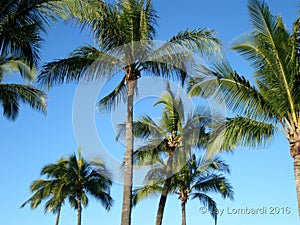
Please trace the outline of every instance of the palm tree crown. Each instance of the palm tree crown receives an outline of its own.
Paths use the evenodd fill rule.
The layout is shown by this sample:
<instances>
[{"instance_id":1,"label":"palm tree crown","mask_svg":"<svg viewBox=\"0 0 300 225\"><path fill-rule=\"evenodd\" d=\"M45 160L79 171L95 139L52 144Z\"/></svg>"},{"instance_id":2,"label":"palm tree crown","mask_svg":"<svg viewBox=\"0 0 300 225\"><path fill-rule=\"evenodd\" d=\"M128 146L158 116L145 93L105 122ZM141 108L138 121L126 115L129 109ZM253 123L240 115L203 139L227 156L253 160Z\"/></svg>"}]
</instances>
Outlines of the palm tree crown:
<instances>
[{"instance_id":1,"label":"palm tree crown","mask_svg":"<svg viewBox=\"0 0 300 225\"><path fill-rule=\"evenodd\" d=\"M78 152L78 157L75 155L70 156L68 160L68 168L67 173L65 177L69 188L70 188L69 199L70 203L78 212L78 225L82 224L81 223L81 214L82 206L86 207L88 204L88 195L92 196L101 203L106 210L110 210L113 203L113 201L110 195L110 189L112 182L109 177L109 173L102 162L98 160L96 161L88 162L82 157L80 148Z\"/></svg>"},{"instance_id":2,"label":"palm tree crown","mask_svg":"<svg viewBox=\"0 0 300 225\"><path fill-rule=\"evenodd\" d=\"M188 200L197 198L206 207L213 217L216 224L217 218L217 204L207 193L219 193L223 197L233 199L233 190L231 186L224 175L229 172L229 167L219 158L210 159L202 158L197 160L194 154L193 154L185 165L184 164L178 172L171 176L169 186L169 190L168 194L175 194L181 202L182 214L182 225L186 225L186 204ZM155 167L148 171L144 181L145 185L134 190L134 199L133 197L134 204L136 204L143 199L157 193L161 193L167 179L164 166L162 167Z\"/></svg>"},{"instance_id":3,"label":"palm tree crown","mask_svg":"<svg viewBox=\"0 0 300 225\"><path fill-rule=\"evenodd\" d=\"M104 164L98 160L88 162L82 157L80 147L78 153L78 158L75 154L66 158L62 158L55 163L44 166L41 172L41 175L46 176L47 179L39 179L34 181L29 189L35 193L20 207L24 207L25 205L30 203L31 208L34 209L44 200L48 199L45 205L45 212L52 211L53 213L57 213L56 225L58 225L61 208L67 198L70 203L78 212L78 225L81 225L81 214L82 206L87 206L88 202L88 195L92 196L101 203L106 210L110 210L113 203L113 201L110 195L110 189L112 182L109 176L109 172L105 168Z\"/></svg>"},{"instance_id":4,"label":"palm tree crown","mask_svg":"<svg viewBox=\"0 0 300 225\"><path fill-rule=\"evenodd\" d=\"M227 118L214 126L215 134L210 146L211 152L223 150L231 150L238 146L254 147L259 145L263 145L275 137L276 132L280 131L286 136L290 146L290 153L294 160L295 175L297 190L299 214L300 212L300 131L299 133L300 121L299 75L300 70L299 63L299 18L295 21L292 32L288 31L281 17L272 15L268 6L265 1L253 0L249 0L248 5L249 13L253 29L248 35L244 35L235 41L232 48L251 61L255 70L254 75L255 86L249 81L232 69L227 61L218 62L213 69L208 69L203 73L207 76L195 78L190 91L191 95L211 96L216 90L221 91L217 97L219 100L224 98L227 104L238 116L231 118Z\"/></svg>"}]
</instances>

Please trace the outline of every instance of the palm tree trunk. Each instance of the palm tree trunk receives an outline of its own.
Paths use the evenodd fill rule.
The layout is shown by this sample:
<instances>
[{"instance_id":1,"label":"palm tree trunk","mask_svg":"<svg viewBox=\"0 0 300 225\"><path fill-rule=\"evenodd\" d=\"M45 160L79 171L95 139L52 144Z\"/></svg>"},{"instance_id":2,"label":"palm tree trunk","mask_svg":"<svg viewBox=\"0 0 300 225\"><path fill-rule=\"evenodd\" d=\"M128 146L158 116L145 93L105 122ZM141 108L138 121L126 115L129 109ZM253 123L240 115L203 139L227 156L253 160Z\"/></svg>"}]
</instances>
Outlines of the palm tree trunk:
<instances>
[{"instance_id":1,"label":"palm tree trunk","mask_svg":"<svg viewBox=\"0 0 300 225\"><path fill-rule=\"evenodd\" d=\"M186 201L181 201L181 205L182 217L182 225L186 225L186 210L185 205L186 207Z\"/></svg>"},{"instance_id":2,"label":"palm tree trunk","mask_svg":"<svg viewBox=\"0 0 300 225\"><path fill-rule=\"evenodd\" d=\"M133 166L133 162L132 158L133 148L133 105L134 89L136 84L136 80L128 80L128 92L127 107L126 130L126 145L124 165L124 180L123 195L122 216L121 221L121 225L130 225L131 223L132 196L132 188Z\"/></svg>"},{"instance_id":3,"label":"palm tree trunk","mask_svg":"<svg viewBox=\"0 0 300 225\"><path fill-rule=\"evenodd\" d=\"M77 221L77 225L81 225L81 210L82 212L81 204L81 200L79 197L77 201L78 207L77 211L78 209Z\"/></svg>"},{"instance_id":4,"label":"palm tree trunk","mask_svg":"<svg viewBox=\"0 0 300 225\"><path fill-rule=\"evenodd\" d=\"M57 213L55 225L58 225L59 223L60 216L61 210L61 206L58 206L57 211Z\"/></svg>"},{"instance_id":5,"label":"palm tree trunk","mask_svg":"<svg viewBox=\"0 0 300 225\"><path fill-rule=\"evenodd\" d=\"M164 184L161 194L159 202L157 214L156 219L156 225L161 225L162 223L163 215L168 193L169 192L170 180L172 179L168 178L167 178Z\"/></svg>"},{"instance_id":6,"label":"palm tree trunk","mask_svg":"<svg viewBox=\"0 0 300 225\"><path fill-rule=\"evenodd\" d=\"M296 154L298 155L294 156L294 172L295 176L296 190L298 202L298 213L300 218L300 154Z\"/></svg>"},{"instance_id":7,"label":"palm tree trunk","mask_svg":"<svg viewBox=\"0 0 300 225\"><path fill-rule=\"evenodd\" d=\"M289 138L288 138L290 146L290 153L294 160L294 171L296 188L296 192L298 203L298 213L300 218L300 136L298 133L298 131L290 130L289 133Z\"/></svg>"},{"instance_id":8,"label":"palm tree trunk","mask_svg":"<svg viewBox=\"0 0 300 225\"><path fill-rule=\"evenodd\" d=\"M161 225L162 223L164 211L165 206L167 198L169 191L171 181L172 171L172 156L173 155L169 156L167 163L166 173L167 179L165 180L163 188L161 194L159 202L157 214L156 219L156 225Z\"/></svg>"}]
</instances>

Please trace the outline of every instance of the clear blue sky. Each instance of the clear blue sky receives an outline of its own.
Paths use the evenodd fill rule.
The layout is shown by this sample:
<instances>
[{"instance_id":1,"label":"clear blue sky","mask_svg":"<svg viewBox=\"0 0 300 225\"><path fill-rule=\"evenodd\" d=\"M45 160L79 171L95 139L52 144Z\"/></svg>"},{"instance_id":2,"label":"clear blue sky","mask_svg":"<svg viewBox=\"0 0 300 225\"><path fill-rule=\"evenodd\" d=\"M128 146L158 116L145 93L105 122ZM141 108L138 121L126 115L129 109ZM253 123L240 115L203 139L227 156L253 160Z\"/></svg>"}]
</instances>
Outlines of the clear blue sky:
<instances>
[{"instance_id":1,"label":"clear blue sky","mask_svg":"<svg viewBox=\"0 0 300 225\"><path fill-rule=\"evenodd\" d=\"M0 204L1 224L10 225L52 225L55 221L55 215L43 213L43 206L33 212L28 205L23 210L18 207L30 196L29 187L31 182L39 177L40 169L46 164L55 162L58 158L76 152L78 144L73 131L73 102L77 85L69 84L53 88L49 91L48 110L47 116L31 110L26 106L21 106L20 115L14 123L0 116L0 130L2 159L0 164L1 178ZM287 224L294 225L299 224L293 169L293 162L289 154L288 142L279 133L275 140L264 149L250 150L238 150L223 157L231 166L232 172L230 178L235 191L235 198L234 202L224 201L217 196L219 209L226 209L219 218L219 225L278 225ZM250 78L252 71L247 62L235 53L229 50L230 43L234 38L250 29L246 0L231 0L227 1L217 0L205 1L187 0L183 1L175 0L154 0L155 7L160 17L159 22L157 40L165 41L181 30L207 27L216 30L219 38L223 41L231 64L238 72ZM86 33L82 33L73 25L59 23L49 29L42 51L43 61L50 61L54 59L61 58L80 45L87 43L92 43L92 38ZM91 199L89 207L83 211L82 225L115 225L120 223L122 199L122 186L116 182L112 189L112 195L115 200L115 204L112 210L108 213L96 202ZM114 143L114 137L115 133L113 129L115 114L104 116L96 113L95 119L98 135L107 151L116 159L120 159L124 150L124 145ZM132 219L132 225L153 225L155 220L158 198L153 198L142 202L133 210ZM269 6L275 14L281 14L286 24L290 29L298 10L296 0L268 0ZM209 214L202 214L200 210L201 204L195 199L187 204L187 224L192 225L201 224L206 225L214 223ZM180 203L176 197L170 197L167 202L163 225L181 225ZM76 224L76 212L66 204L62 211L60 224ZM266 213L262 215L233 215L233 209L246 208L261 208L266 207ZM137 104L136 116L143 114L147 108L145 104L154 103L154 97ZM99 150L95 147L94 149L84 149L84 154ZM271 214L272 207L280 210L279 214ZM291 212L282 211L282 208L288 208Z\"/></svg>"}]
</instances>

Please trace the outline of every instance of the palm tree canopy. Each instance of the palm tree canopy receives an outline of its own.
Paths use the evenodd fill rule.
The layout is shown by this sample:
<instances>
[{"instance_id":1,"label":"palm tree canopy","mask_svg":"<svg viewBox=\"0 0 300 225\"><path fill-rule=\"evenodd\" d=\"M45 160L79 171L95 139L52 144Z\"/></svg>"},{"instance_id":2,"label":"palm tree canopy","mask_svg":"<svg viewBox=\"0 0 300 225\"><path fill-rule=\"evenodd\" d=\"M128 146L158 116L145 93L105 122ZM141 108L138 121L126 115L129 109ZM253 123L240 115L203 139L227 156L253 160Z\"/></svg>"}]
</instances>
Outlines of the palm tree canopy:
<instances>
[{"instance_id":1,"label":"palm tree canopy","mask_svg":"<svg viewBox=\"0 0 300 225\"><path fill-rule=\"evenodd\" d=\"M42 40L42 34L45 33L45 26L48 25L51 20L55 18L55 9L58 10L56 3L58 0L3 0L0 4L0 55L8 55L12 54L16 57L21 58L31 67L36 66L40 59L39 52Z\"/></svg>"},{"instance_id":2,"label":"palm tree canopy","mask_svg":"<svg viewBox=\"0 0 300 225\"><path fill-rule=\"evenodd\" d=\"M190 112L186 112L184 104L179 95L175 95L172 91L169 83L168 83L165 91L161 96L154 104L154 106L163 105L161 117L159 121L154 121L150 116L146 115L142 116L133 123L133 133L135 137L140 139L144 143L133 152L134 162L136 166L152 165L159 162L165 165L165 161L170 155L174 154L173 159L175 161L177 160L186 162L189 153L192 148L198 148L206 145L207 140L206 127L209 121L208 115L202 114L196 109ZM125 124L119 124L119 131L116 138L118 140L120 136L124 136L126 128Z\"/></svg>"},{"instance_id":3,"label":"palm tree canopy","mask_svg":"<svg viewBox=\"0 0 300 225\"><path fill-rule=\"evenodd\" d=\"M38 83L49 86L85 79L91 81L101 78L109 79L117 73L121 71L125 72L115 89L99 102L99 106L103 109L108 110L112 109L120 100L127 100L126 96L127 92L126 80L136 79L140 76L142 71L147 74L178 78L179 80L184 81L186 76L186 67L185 62L193 60L189 51L196 52L202 55L208 54L212 55L217 52L220 52L220 42L215 36L214 31L206 29L185 30L172 37L169 41L156 47L154 41L158 16L155 10L153 9L151 0L127 0L125 1L119 1L114 4L105 3L102 1L89 1L91 5L86 2L88 11L90 11L94 18L86 15L87 18L81 19L85 15L78 14L74 8L73 16L79 20L79 23L92 30L97 47L88 45L82 46L71 52L67 58L45 64L38 78Z\"/></svg>"},{"instance_id":4,"label":"palm tree canopy","mask_svg":"<svg viewBox=\"0 0 300 225\"><path fill-rule=\"evenodd\" d=\"M88 206L88 194L96 198L103 206L106 210L110 210L113 203L113 200L110 195L110 189L112 182L110 178L110 174L105 167L103 163L99 160L88 162L82 157L80 150L79 149L78 156L74 155L70 156L68 160L68 165L66 177L68 186L70 187L71 191L69 198L71 205L76 208L78 207L76 199L81 198L83 206Z\"/></svg>"},{"instance_id":5,"label":"palm tree canopy","mask_svg":"<svg viewBox=\"0 0 300 225\"><path fill-rule=\"evenodd\" d=\"M180 171L174 174L171 178L170 193L177 195L180 200L186 202L189 198L194 199L199 199L200 203L207 207L212 216L216 221L217 215L217 204L207 193L219 193L224 198L233 199L234 193L232 187L224 175L230 172L229 167L226 163L219 158L209 159L202 158L197 160L193 154L186 164L182 167ZM134 206L140 201L152 195L155 195L161 192L164 183L166 178L163 168L159 168L155 167L148 171L144 181L145 185L134 190L133 199Z\"/></svg>"},{"instance_id":6,"label":"palm tree canopy","mask_svg":"<svg viewBox=\"0 0 300 225\"><path fill-rule=\"evenodd\" d=\"M239 146L246 146L251 147L265 144L271 140L277 130L283 131L284 135L288 136L290 130L296 130L300 124L300 119L299 114L300 110L299 85L299 74L300 70L299 63L299 18L295 21L292 32L289 32L280 16L273 16L265 1L253 0L249 0L248 3L249 14L253 29L247 35L243 35L236 39L231 48L237 51L247 59L251 61L254 69L254 85L243 76L240 75L232 69L228 62L224 59L216 63L213 68L206 68L203 72L204 76L195 77L191 82L190 93L193 96L201 95L207 97L211 96L217 92L216 99L220 101L224 100L226 104L234 113L239 115L234 118L228 118L214 125L218 134L215 134L214 138L213 148L220 150L229 150Z\"/></svg>"},{"instance_id":7,"label":"palm tree canopy","mask_svg":"<svg viewBox=\"0 0 300 225\"><path fill-rule=\"evenodd\" d=\"M55 13L59 8L57 4L58 0L11 0L13 1L3 0L0 4L0 103L3 108L3 113L6 118L14 120L17 117L19 109L19 103L22 102L27 104L32 108L46 113L45 93L27 84L3 84L3 78L11 72L16 71L27 81L32 81L35 77L35 69L40 59L40 53L39 53L42 41L43 41L42 36L46 32L45 28L55 17Z\"/></svg>"},{"instance_id":8,"label":"palm tree canopy","mask_svg":"<svg viewBox=\"0 0 300 225\"><path fill-rule=\"evenodd\" d=\"M78 158L75 154L68 157L64 157L60 159L55 163L44 166L41 171L41 176L45 176L47 179L40 179L33 181L30 187L30 191L34 193L26 202L21 205L23 208L26 204L30 204L31 208L34 209L40 205L42 201L47 200L45 204L45 212L51 211L55 214L59 207L63 205L66 199L68 199L70 203L74 208L78 208L77 201L76 201L78 197L82 199L83 206L87 206L88 202L88 195L92 196L100 202L106 210L110 209L113 203L113 199L110 195L110 188L112 184L109 173L105 168L104 164L99 160L88 162L82 157L80 148L78 152Z\"/></svg>"},{"instance_id":9,"label":"palm tree canopy","mask_svg":"<svg viewBox=\"0 0 300 225\"><path fill-rule=\"evenodd\" d=\"M206 68L204 72L205 77L198 77L191 81L190 93L192 96L199 95L208 97L214 94L218 100L224 100L227 105L237 115L232 118L224 118L213 125L213 133L209 147L209 154L211 155L223 150L231 150L237 147L252 147L263 146L271 140L276 137L275 133L279 131L286 137L289 144L289 152L294 161L294 169L296 188L298 203L298 211L300 216L300 118L299 77L300 72L299 61L299 38L300 18L298 17L294 23L291 33L286 27L281 16L274 16L265 1L253 0L248 0L248 8L253 30L246 35L239 37L233 44L232 49L235 50L251 62L254 69L253 79L255 83L254 85L231 68L228 62L224 61L218 62L213 69ZM212 87L219 92L212 91Z\"/></svg>"}]
</instances>

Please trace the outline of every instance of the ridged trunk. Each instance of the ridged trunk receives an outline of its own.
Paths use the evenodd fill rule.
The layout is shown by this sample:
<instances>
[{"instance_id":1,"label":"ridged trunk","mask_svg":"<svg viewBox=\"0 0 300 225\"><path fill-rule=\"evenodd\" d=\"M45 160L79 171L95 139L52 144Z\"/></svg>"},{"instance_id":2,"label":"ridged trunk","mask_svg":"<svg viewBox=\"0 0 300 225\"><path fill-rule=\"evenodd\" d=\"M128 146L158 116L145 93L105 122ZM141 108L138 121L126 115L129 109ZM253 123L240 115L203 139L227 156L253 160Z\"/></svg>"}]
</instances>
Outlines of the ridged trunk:
<instances>
[{"instance_id":1,"label":"ridged trunk","mask_svg":"<svg viewBox=\"0 0 300 225\"><path fill-rule=\"evenodd\" d=\"M296 191L298 203L298 214L300 218L300 154L299 154L295 156L294 157L294 171L295 177Z\"/></svg>"},{"instance_id":2,"label":"ridged trunk","mask_svg":"<svg viewBox=\"0 0 300 225\"><path fill-rule=\"evenodd\" d=\"M126 142L126 146L124 164L124 180L123 195L122 216L121 221L121 225L130 225L131 223L132 196L132 188L133 166L133 162L132 158L133 148L133 109L134 89L136 84L136 80L129 80L128 83L127 115L126 118L126 137L125 135Z\"/></svg>"},{"instance_id":3,"label":"ridged trunk","mask_svg":"<svg viewBox=\"0 0 300 225\"><path fill-rule=\"evenodd\" d=\"M296 192L298 203L298 214L300 218L300 135L298 130L290 130L289 133L288 138L290 146L290 153L294 160L294 171L296 188Z\"/></svg>"},{"instance_id":4,"label":"ridged trunk","mask_svg":"<svg viewBox=\"0 0 300 225\"><path fill-rule=\"evenodd\" d=\"M77 201L78 206L77 211L77 225L81 225L81 213L82 209L81 204L81 200L79 197Z\"/></svg>"},{"instance_id":5,"label":"ridged trunk","mask_svg":"<svg viewBox=\"0 0 300 225\"><path fill-rule=\"evenodd\" d=\"M169 191L171 179L172 173L172 156L169 156L167 163L166 173L167 179L165 180L163 188L161 194L159 202L157 214L156 219L156 225L161 225L162 223L164 211L165 206L167 198Z\"/></svg>"},{"instance_id":6,"label":"ridged trunk","mask_svg":"<svg viewBox=\"0 0 300 225\"><path fill-rule=\"evenodd\" d=\"M59 206L57 210L57 213L55 225L58 225L59 223L60 216L61 210L61 206Z\"/></svg>"},{"instance_id":7,"label":"ridged trunk","mask_svg":"<svg viewBox=\"0 0 300 225\"><path fill-rule=\"evenodd\" d=\"M298 204L298 214L300 218L300 154L299 154L295 156L294 157L294 169L295 177L296 189Z\"/></svg>"},{"instance_id":8,"label":"ridged trunk","mask_svg":"<svg viewBox=\"0 0 300 225\"><path fill-rule=\"evenodd\" d=\"M182 219L182 225L186 225L186 206L185 208L186 204L186 201L181 201L181 205Z\"/></svg>"}]
</instances>

